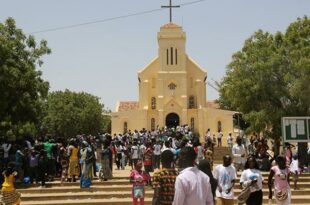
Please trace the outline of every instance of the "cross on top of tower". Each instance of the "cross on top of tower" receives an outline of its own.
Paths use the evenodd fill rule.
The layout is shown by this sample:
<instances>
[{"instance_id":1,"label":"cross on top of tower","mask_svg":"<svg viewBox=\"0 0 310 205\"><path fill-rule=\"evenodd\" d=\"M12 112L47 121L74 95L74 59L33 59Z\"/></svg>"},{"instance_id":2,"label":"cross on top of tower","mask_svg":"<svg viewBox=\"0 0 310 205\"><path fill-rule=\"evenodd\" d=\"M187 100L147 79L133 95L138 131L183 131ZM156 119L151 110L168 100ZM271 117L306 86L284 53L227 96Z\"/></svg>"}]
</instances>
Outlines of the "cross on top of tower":
<instances>
[{"instance_id":1,"label":"cross on top of tower","mask_svg":"<svg viewBox=\"0 0 310 205\"><path fill-rule=\"evenodd\" d=\"M178 8L181 6L179 5L172 5L172 0L170 0L170 2L169 6L161 6L161 8L169 8L170 12L170 23L172 23L172 8Z\"/></svg>"}]
</instances>

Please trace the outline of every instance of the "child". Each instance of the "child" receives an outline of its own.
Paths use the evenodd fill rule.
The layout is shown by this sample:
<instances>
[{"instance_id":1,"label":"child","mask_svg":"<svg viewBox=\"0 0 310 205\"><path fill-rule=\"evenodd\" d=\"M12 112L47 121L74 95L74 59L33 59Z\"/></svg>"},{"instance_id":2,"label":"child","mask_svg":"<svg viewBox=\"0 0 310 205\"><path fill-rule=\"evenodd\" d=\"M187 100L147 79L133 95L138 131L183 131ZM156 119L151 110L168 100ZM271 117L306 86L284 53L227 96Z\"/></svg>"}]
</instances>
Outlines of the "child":
<instances>
[{"instance_id":1,"label":"child","mask_svg":"<svg viewBox=\"0 0 310 205\"><path fill-rule=\"evenodd\" d=\"M0 204L6 204L15 205L19 205L21 201L20 198L20 193L17 192L14 187L14 177L17 176L17 172L12 170L14 165L9 163L7 168L3 173L4 178L4 182L2 185L0 201Z\"/></svg>"},{"instance_id":2,"label":"child","mask_svg":"<svg viewBox=\"0 0 310 205\"><path fill-rule=\"evenodd\" d=\"M298 156L296 153L295 155L293 155L292 161L290 165L290 171L294 176L294 190L297 190L298 189L297 184L298 180L298 176L301 174L301 170L299 165Z\"/></svg>"},{"instance_id":3,"label":"child","mask_svg":"<svg viewBox=\"0 0 310 205\"><path fill-rule=\"evenodd\" d=\"M140 199L140 205L144 205L144 199L145 193L144 186L145 188L145 183L149 181L150 179L148 178L150 178L148 174L142 170L142 161L140 160L138 160L135 166L135 169L131 171L130 178L130 182L133 183L132 194L133 201L133 205L137 205L138 203L138 199Z\"/></svg>"}]
</instances>

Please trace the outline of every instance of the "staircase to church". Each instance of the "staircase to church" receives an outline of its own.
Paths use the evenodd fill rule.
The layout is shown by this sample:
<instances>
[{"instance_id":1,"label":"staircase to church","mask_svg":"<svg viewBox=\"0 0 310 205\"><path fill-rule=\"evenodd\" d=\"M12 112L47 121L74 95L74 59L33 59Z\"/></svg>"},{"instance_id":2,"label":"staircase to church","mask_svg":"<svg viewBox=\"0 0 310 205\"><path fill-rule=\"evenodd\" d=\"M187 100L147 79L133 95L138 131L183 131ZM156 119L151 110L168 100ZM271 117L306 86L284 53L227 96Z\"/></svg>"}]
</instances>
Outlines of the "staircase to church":
<instances>
[{"instance_id":1,"label":"staircase to church","mask_svg":"<svg viewBox=\"0 0 310 205\"><path fill-rule=\"evenodd\" d=\"M214 153L213 157L215 164L222 164L223 162L223 156L227 154L230 154L231 156L231 152L228 147L214 147Z\"/></svg>"},{"instance_id":2,"label":"staircase to church","mask_svg":"<svg viewBox=\"0 0 310 205\"><path fill-rule=\"evenodd\" d=\"M20 189L18 189L22 194L22 201L21 205L94 205L98 204L103 205L132 205L131 194L131 186L128 177L130 170L127 168L126 170L114 171L114 179L106 182L99 182L96 178L93 182L92 188L88 189L79 189L79 183L66 183L61 185L59 180L48 183L47 188L39 188L35 185ZM310 173L301 174L299 181L299 190L292 190L292 205L303 205L310 204ZM153 190L147 186L146 191L145 205L150 205L153 194ZM264 204L268 204L268 189L265 184L263 189L264 197ZM241 191L238 185L235 186L235 196L237 196ZM263 172L264 179L267 180L268 176L268 172ZM291 187L293 187L293 182L291 182ZM240 171L237 176L240 177ZM274 200L272 204L275 204Z\"/></svg>"}]
</instances>

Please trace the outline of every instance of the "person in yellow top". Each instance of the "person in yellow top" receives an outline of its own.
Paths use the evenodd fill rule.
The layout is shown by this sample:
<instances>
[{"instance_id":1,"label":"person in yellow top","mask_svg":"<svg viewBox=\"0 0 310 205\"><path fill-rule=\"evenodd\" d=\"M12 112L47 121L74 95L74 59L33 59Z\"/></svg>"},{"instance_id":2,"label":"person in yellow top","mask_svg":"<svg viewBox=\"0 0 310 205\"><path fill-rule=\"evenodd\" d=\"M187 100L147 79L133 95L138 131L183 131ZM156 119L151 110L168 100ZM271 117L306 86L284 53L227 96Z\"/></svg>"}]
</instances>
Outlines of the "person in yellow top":
<instances>
[{"instance_id":1,"label":"person in yellow top","mask_svg":"<svg viewBox=\"0 0 310 205\"><path fill-rule=\"evenodd\" d=\"M75 177L78 176L79 176L80 172L79 161L78 152L79 154L79 147L77 145L76 141L73 139L71 139L69 143L70 144L68 148L69 162L68 174L69 176L72 180L74 182L76 181Z\"/></svg>"},{"instance_id":2,"label":"person in yellow top","mask_svg":"<svg viewBox=\"0 0 310 205\"><path fill-rule=\"evenodd\" d=\"M9 164L7 169L3 172L4 178L4 182L2 185L1 193L0 198L0 204L3 205L19 205L21 202L20 197L20 193L16 191L16 190L14 187L14 179L17 174L17 172L13 171L13 166Z\"/></svg>"}]
</instances>

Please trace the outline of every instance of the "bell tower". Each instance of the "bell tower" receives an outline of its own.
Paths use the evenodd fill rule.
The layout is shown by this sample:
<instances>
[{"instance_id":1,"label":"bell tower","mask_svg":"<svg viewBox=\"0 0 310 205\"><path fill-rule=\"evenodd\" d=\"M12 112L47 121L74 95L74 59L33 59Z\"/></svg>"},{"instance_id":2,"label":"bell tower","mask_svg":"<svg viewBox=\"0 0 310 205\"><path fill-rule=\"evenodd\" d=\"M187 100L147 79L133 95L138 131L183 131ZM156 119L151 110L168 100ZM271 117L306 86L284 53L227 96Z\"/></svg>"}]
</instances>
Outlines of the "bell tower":
<instances>
[{"instance_id":1,"label":"bell tower","mask_svg":"<svg viewBox=\"0 0 310 205\"><path fill-rule=\"evenodd\" d=\"M164 25L163 25L158 33L159 55L158 53L159 59L159 70L164 71L185 71L186 54L185 49L186 35L181 26L179 26L173 23L169 23Z\"/></svg>"}]
</instances>

